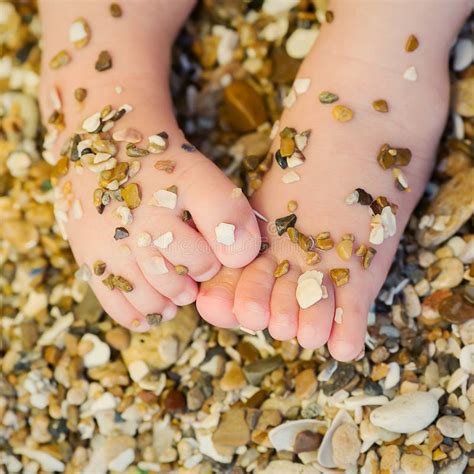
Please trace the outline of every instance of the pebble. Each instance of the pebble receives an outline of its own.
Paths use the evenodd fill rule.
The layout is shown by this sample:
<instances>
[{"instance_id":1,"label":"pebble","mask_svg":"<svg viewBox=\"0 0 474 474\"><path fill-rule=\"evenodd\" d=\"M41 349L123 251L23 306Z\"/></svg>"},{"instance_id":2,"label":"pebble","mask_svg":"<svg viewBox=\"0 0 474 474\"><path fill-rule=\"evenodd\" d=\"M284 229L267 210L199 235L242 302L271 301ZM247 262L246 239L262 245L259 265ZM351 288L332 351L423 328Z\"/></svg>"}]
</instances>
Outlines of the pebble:
<instances>
[{"instance_id":1,"label":"pebble","mask_svg":"<svg viewBox=\"0 0 474 474\"><path fill-rule=\"evenodd\" d=\"M403 290L404 299L405 303L405 309L408 317L414 318L419 316L421 313L421 303L419 298L416 292L414 287L411 285L407 285Z\"/></svg>"},{"instance_id":2,"label":"pebble","mask_svg":"<svg viewBox=\"0 0 474 474\"><path fill-rule=\"evenodd\" d=\"M250 440L250 431L245 419L245 412L241 409L229 409L228 411L222 414L217 430L213 433L212 440L217 448L222 447L228 447L237 448L248 443Z\"/></svg>"},{"instance_id":3,"label":"pebble","mask_svg":"<svg viewBox=\"0 0 474 474\"><path fill-rule=\"evenodd\" d=\"M284 364L282 357L278 355L268 358L259 360L253 363L245 365L243 368L243 371L248 382L253 385L257 385L260 383L264 376L283 366Z\"/></svg>"},{"instance_id":4,"label":"pebble","mask_svg":"<svg viewBox=\"0 0 474 474\"><path fill-rule=\"evenodd\" d=\"M177 202L177 194L173 192L166 190L159 190L153 194L153 196L156 202L158 207L162 207L170 209L175 209Z\"/></svg>"},{"instance_id":5,"label":"pebble","mask_svg":"<svg viewBox=\"0 0 474 474\"><path fill-rule=\"evenodd\" d=\"M460 365L463 370L468 374L474 374L474 344L469 344L462 348L459 358Z\"/></svg>"},{"instance_id":6,"label":"pebble","mask_svg":"<svg viewBox=\"0 0 474 474\"><path fill-rule=\"evenodd\" d=\"M460 335L462 340L465 345L472 344L474 344L474 319L470 319L460 326Z\"/></svg>"},{"instance_id":7,"label":"pebble","mask_svg":"<svg viewBox=\"0 0 474 474\"><path fill-rule=\"evenodd\" d=\"M41 467L44 471L49 472L63 472L65 469L65 464L53 456L44 451L32 449L25 447L21 447L14 450L15 454L23 455L32 460L36 461Z\"/></svg>"},{"instance_id":8,"label":"pebble","mask_svg":"<svg viewBox=\"0 0 474 474\"><path fill-rule=\"evenodd\" d=\"M120 472L124 472L131 465L135 458L135 453L134 449L130 448L121 452L118 456L111 460L108 464L108 469L112 471Z\"/></svg>"},{"instance_id":9,"label":"pebble","mask_svg":"<svg viewBox=\"0 0 474 474\"><path fill-rule=\"evenodd\" d=\"M215 229L215 233L217 242L227 246L232 246L235 242L235 225L221 222Z\"/></svg>"},{"instance_id":10,"label":"pebble","mask_svg":"<svg viewBox=\"0 0 474 474\"><path fill-rule=\"evenodd\" d=\"M458 259L454 257L448 257L446 258L442 258L434 263L431 267L438 274L434 280L430 282L432 288L436 290L443 289L450 289L459 285L463 279L464 268L462 262Z\"/></svg>"},{"instance_id":11,"label":"pebble","mask_svg":"<svg viewBox=\"0 0 474 474\"><path fill-rule=\"evenodd\" d=\"M87 353L83 355L83 360L85 368L92 368L101 366L109 362L111 353L110 348L107 344L100 340L97 336L93 334L87 333L81 339L81 344L90 344L90 349Z\"/></svg>"},{"instance_id":12,"label":"pebble","mask_svg":"<svg viewBox=\"0 0 474 474\"><path fill-rule=\"evenodd\" d=\"M351 423L342 423L334 432L332 438L332 453L333 459L337 467L343 468L347 468L356 464L358 458L361 450L361 442L359 438L357 425Z\"/></svg>"},{"instance_id":13,"label":"pebble","mask_svg":"<svg viewBox=\"0 0 474 474\"><path fill-rule=\"evenodd\" d=\"M438 402L432 394L425 392L414 392L397 396L393 400L386 404L375 409L370 416L370 421L376 426L398 433L411 433L422 430L426 427L435 419L438 414L439 410Z\"/></svg>"},{"instance_id":14,"label":"pebble","mask_svg":"<svg viewBox=\"0 0 474 474\"><path fill-rule=\"evenodd\" d=\"M169 231L163 234L153 241L153 244L157 247L161 249L167 249L169 246L173 241L174 237L173 238L173 233Z\"/></svg>"},{"instance_id":15,"label":"pebble","mask_svg":"<svg viewBox=\"0 0 474 474\"><path fill-rule=\"evenodd\" d=\"M432 462L430 458L426 456L422 455L410 454L403 454L401 458L401 467L402 471L406 474L434 474L434 467Z\"/></svg>"},{"instance_id":16,"label":"pebble","mask_svg":"<svg viewBox=\"0 0 474 474\"><path fill-rule=\"evenodd\" d=\"M465 69L474 62L474 45L471 39L465 38L460 38L457 42L454 48L454 56L453 67L454 71L461 71Z\"/></svg>"},{"instance_id":17,"label":"pebble","mask_svg":"<svg viewBox=\"0 0 474 474\"><path fill-rule=\"evenodd\" d=\"M122 327L116 327L106 333L105 338L107 343L113 348L120 351L125 350L129 347L130 341L130 332Z\"/></svg>"},{"instance_id":18,"label":"pebble","mask_svg":"<svg viewBox=\"0 0 474 474\"><path fill-rule=\"evenodd\" d=\"M231 361L227 365L225 373L220 382L220 386L223 391L239 390L245 387L247 384L244 374L239 364L235 362Z\"/></svg>"},{"instance_id":19,"label":"pebble","mask_svg":"<svg viewBox=\"0 0 474 474\"><path fill-rule=\"evenodd\" d=\"M311 398L315 393L317 388L318 382L315 373L314 369L310 368L305 370L304 370L297 375L295 379L295 393L298 398L305 399Z\"/></svg>"},{"instance_id":20,"label":"pebble","mask_svg":"<svg viewBox=\"0 0 474 474\"><path fill-rule=\"evenodd\" d=\"M322 287L323 275L320 271L310 270L303 273L298 279L296 291L296 298L300 307L305 309L320 301L323 296L323 291Z\"/></svg>"},{"instance_id":21,"label":"pebble","mask_svg":"<svg viewBox=\"0 0 474 474\"><path fill-rule=\"evenodd\" d=\"M450 438L460 438L463 434L463 419L459 417L455 416L442 416L436 421L436 426L442 434L444 436Z\"/></svg>"},{"instance_id":22,"label":"pebble","mask_svg":"<svg viewBox=\"0 0 474 474\"><path fill-rule=\"evenodd\" d=\"M314 42L319 35L319 31L315 29L311 29L297 28L290 36L287 40L286 45L286 51L291 58L300 59L305 57L309 52Z\"/></svg>"},{"instance_id":23,"label":"pebble","mask_svg":"<svg viewBox=\"0 0 474 474\"><path fill-rule=\"evenodd\" d=\"M417 81L418 77L418 73L415 67L413 66L409 66L405 71L403 75L403 78L408 81L413 82Z\"/></svg>"}]
</instances>

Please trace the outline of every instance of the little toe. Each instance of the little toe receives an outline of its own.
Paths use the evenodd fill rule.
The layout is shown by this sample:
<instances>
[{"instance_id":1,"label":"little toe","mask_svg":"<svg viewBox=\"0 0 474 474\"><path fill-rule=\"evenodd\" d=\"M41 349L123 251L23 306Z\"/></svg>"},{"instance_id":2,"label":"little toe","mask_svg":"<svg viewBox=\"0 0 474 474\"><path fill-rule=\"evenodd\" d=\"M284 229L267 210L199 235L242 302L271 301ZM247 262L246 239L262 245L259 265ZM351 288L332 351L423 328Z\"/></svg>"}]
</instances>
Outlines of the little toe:
<instances>
[{"instance_id":1,"label":"little toe","mask_svg":"<svg viewBox=\"0 0 474 474\"><path fill-rule=\"evenodd\" d=\"M271 256L263 255L244 268L236 288L234 306L234 312L239 322L243 327L254 330L260 330L265 329L268 325L270 317L270 301L275 279L273 273L275 269L276 265L274 260Z\"/></svg>"},{"instance_id":2,"label":"little toe","mask_svg":"<svg viewBox=\"0 0 474 474\"><path fill-rule=\"evenodd\" d=\"M288 273L276 279L271 296L271 315L268 330L272 337L277 340L288 340L297 336L298 320L299 307L296 298L296 294L297 280L299 275L299 271L290 267Z\"/></svg>"},{"instance_id":3,"label":"little toe","mask_svg":"<svg viewBox=\"0 0 474 474\"><path fill-rule=\"evenodd\" d=\"M193 303L196 299L198 291L198 287L195 281L187 275L178 275L174 266L169 262L152 246L144 248L139 248L136 253L137 263L146 279L159 293L168 298L176 304L182 306Z\"/></svg>"},{"instance_id":4,"label":"little toe","mask_svg":"<svg viewBox=\"0 0 474 474\"><path fill-rule=\"evenodd\" d=\"M196 159L205 161L196 163L192 169L193 175L191 182L184 191L184 202L190 202L190 209L194 222L199 231L209 243L220 262L225 266L232 268L241 268L248 264L257 256L260 249L261 239L257 221L252 209L245 196L239 191L234 191L234 185L222 172L206 158L200 156Z\"/></svg>"},{"instance_id":5,"label":"little toe","mask_svg":"<svg viewBox=\"0 0 474 474\"><path fill-rule=\"evenodd\" d=\"M200 315L209 323L215 326L223 328L231 328L239 325L239 323L233 312L235 289L241 274L243 270L223 267L219 273L210 280L201 284L196 303Z\"/></svg>"},{"instance_id":6,"label":"little toe","mask_svg":"<svg viewBox=\"0 0 474 474\"><path fill-rule=\"evenodd\" d=\"M328 348L332 356L336 359L342 361L350 361L354 359L363 351L367 324L368 313L370 308L370 301L360 301L361 292L354 292L354 288L347 288L348 292L343 292L344 288L338 288L336 296L336 308L340 308L329 339L328 344Z\"/></svg>"},{"instance_id":7,"label":"little toe","mask_svg":"<svg viewBox=\"0 0 474 474\"><path fill-rule=\"evenodd\" d=\"M305 309L300 308L299 315L297 338L302 347L310 349L315 349L323 346L327 341L330 335L334 314L334 292L331 282L330 284L325 277L325 284L327 291L327 298L322 299L312 306Z\"/></svg>"},{"instance_id":8,"label":"little toe","mask_svg":"<svg viewBox=\"0 0 474 474\"><path fill-rule=\"evenodd\" d=\"M180 265L182 270L188 274L194 281L204 281L213 277L219 270L221 266L206 240L200 234L200 233L182 221L173 218L168 222L161 221L159 226L160 231L152 233L153 237L153 242L151 246L157 248L162 255L174 266Z\"/></svg>"}]
</instances>

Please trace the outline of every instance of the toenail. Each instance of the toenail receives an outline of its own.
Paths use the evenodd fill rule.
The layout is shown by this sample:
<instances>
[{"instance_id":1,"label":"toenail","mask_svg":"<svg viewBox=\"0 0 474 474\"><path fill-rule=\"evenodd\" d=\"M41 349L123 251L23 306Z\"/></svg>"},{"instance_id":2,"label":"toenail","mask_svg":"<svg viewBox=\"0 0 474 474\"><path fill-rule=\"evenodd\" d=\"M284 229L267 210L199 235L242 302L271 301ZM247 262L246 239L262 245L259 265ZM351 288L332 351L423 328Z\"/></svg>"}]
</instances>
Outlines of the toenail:
<instances>
[{"instance_id":1,"label":"toenail","mask_svg":"<svg viewBox=\"0 0 474 474\"><path fill-rule=\"evenodd\" d=\"M204 282L209 280L217 274L220 268L220 266L216 266L194 278L194 280L200 282Z\"/></svg>"},{"instance_id":2,"label":"toenail","mask_svg":"<svg viewBox=\"0 0 474 474\"><path fill-rule=\"evenodd\" d=\"M185 305L190 304L195 301L195 296L194 292L183 292L176 297L175 297L173 301L177 304L181 306Z\"/></svg>"},{"instance_id":3,"label":"toenail","mask_svg":"<svg viewBox=\"0 0 474 474\"><path fill-rule=\"evenodd\" d=\"M164 321L172 319L175 315L177 311L176 307L172 306L171 306L164 308L162 312L161 313Z\"/></svg>"},{"instance_id":4,"label":"toenail","mask_svg":"<svg viewBox=\"0 0 474 474\"><path fill-rule=\"evenodd\" d=\"M206 296L215 299L222 301L234 300L233 299L233 295L231 291L227 288L223 286L216 286L211 289L208 292Z\"/></svg>"}]
</instances>

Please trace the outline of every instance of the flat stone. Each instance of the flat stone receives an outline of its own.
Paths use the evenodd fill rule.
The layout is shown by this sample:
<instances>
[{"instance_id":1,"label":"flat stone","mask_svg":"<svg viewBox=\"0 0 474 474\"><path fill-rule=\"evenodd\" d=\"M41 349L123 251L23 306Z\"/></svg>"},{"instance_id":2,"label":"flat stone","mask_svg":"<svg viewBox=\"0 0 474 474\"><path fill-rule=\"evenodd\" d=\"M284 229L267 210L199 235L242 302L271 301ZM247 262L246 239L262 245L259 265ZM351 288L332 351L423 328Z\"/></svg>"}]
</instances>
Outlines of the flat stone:
<instances>
[{"instance_id":1,"label":"flat stone","mask_svg":"<svg viewBox=\"0 0 474 474\"><path fill-rule=\"evenodd\" d=\"M221 419L217 429L213 434L212 439L216 447L216 448L223 447L228 447L237 448L247 444L250 440L250 431L245 419L245 411L241 409L231 409L221 415Z\"/></svg>"},{"instance_id":2,"label":"flat stone","mask_svg":"<svg viewBox=\"0 0 474 474\"><path fill-rule=\"evenodd\" d=\"M247 384L244 374L238 363L231 361L227 365L225 373L220 382L220 386L222 390L227 391L238 390L244 388Z\"/></svg>"},{"instance_id":3,"label":"flat stone","mask_svg":"<svg viewBox=\"0 0 474 474\"><path fill-rule=\"evenodd\" d=\"M249 383L257 386L263 380L264 376L272 372L278 368L283 366L284 362L280 355L279 355L259 360L253 363L247 365L243 367L243 371Z\"/></svg>"},{"instance_id":4,"label":"flat stone","mask_svg":"<svg viewBox=\"0 0 474 474\"><path fill-rule=\"evenodd\" d=\"M325 395L330 396L339 390L345 387L353 379L356 374L354 366L351 364L339 363L335 371L327 382L323 383L321 387Z\"/></svg>"},{"instance_id":5,"label":"flat stone","mask_svg":"<svg viewBox=\"0 0 474 474\"><path fill-rule=\"evenodd\" d=\"M402 471L406 474L430 474L434 473L434 467L431 459L426 456L413 454L403 454L401 458L401 467Z\"/></svg>"},{"instance_id":6,"label":"flat stone","mask_svg":"<svg viewBox=\"0 0 474 474\"><path fill-rule=\"evenodd\" d=\"M333 459L337 467L347 468L354 465L357 461L361 450L361 442L358 435L358 430L356 425L352 423L343 423L335 430L332 439L332 453Z\"/></svg>"},{"instance_id":7,"label":"flat stone","mask_svg":"<svg viewBox=\"0 0 474 474\"><path fill-rule=\"evenodd\" d=\"M318 382L315 373L314 369L309 368L303 371L298 374L295 379L295 393L298 398L305 399L309 398L313 396L317 388Z\"/></svg>"},{"instance_id":8,"label":"flat stone","mask_svg":"<svg viewBox=\"0 0 474 474\"><path fill-rule=\"evenodd\" d=\"M463 434L463 419L459 417L455 416L442 416L436 421L436 426L439 430L443 436L450 438L460 438Z\"/></svg>"},{"instance_id":9,"label":"flat stone","mask_svg":"<svg viewBox=\"0 0 474 474\"><path fill-rule=\"evenodd\" d=\"M298 433L295 439L293 449L295 453L299 453L316 451L319 447L321 443L322 439L322 435L309 430L305 430Z\"/></svg>"}]
</instances>

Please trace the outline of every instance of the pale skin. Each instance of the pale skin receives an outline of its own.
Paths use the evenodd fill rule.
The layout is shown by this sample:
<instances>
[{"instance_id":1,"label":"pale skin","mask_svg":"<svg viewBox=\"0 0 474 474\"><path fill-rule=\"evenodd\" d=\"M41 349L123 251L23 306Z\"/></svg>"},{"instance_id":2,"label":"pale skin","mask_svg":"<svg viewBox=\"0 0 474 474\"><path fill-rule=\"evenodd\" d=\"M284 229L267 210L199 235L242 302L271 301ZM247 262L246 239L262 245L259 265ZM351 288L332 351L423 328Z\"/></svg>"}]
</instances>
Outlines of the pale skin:
<instances>
[{"instance_id":1,"label":"pale skin","mask_svg":"<svg viewBox=\"0 0 474 474\"><path fill-rule=\"evenodd\" d=\"M448 62L449 50L472 5L467 1L333 1L334 23L323 26L320 35L296 77L311 79L310 90L282 115L280 128L313 129L305 154L308 160L297 170L302 180L292 184L281 183L282 171L275 163L248 204L245 197L231 198L233 185L216 167L197 152L185 153L179 147L185 141L176 124L168 89L169 53L174 37L193 6L193 2L121 1L124 17L116 20L108 15L108 2L93 2L45 0L41 3L44 34L44 62L42 82L42 107L47 118L49 89L57 84L63 98L67 128L62 137L71 133L84 118L107 105L133 104L134 111L123 118L120 127L131 126L146 136L164 129L170 136L170 148L165 152L179 163L172 175L159 174L153 167L154 159L143 159L142 169L134 181L140 184L145 204L154 191L175 184L179 190L179 204L174 212L142 206L135 210L129 238L116 243L112 230L120 224L110 210L99 216L89 197L98 182L96 176L68 173L76 194L80 196L84 211L82 220L67 222L69 241L78 262L91 264L99 258L107 262L107 270L124 276L134 283L132 293L110 292L96 276L89 282L107 312L122 325L137 330L148 329L144 314L160 312L165 320L173 317L177 306L197 301L199 312L205 320L219 327L243 326L255 330L267 328L275 339L284 340L296 337L303 347L316 348L327 343L332 356L340 360L351 360L362 352L368 311L387 274L403 230L424 188L433 166L436 147L445 122L449 99ZM354 233L356 244L368 243L369 217L366 207L345 205L343 197L359 186L376 196L383 195L398 205L396 234L376 248L377 254L370 268L364 271L357 257L343 263L334 250L323 253L317 269L324 272L329 297L306 309L300 309L295 296L297 279L307 268L301 251L286 238L267 231L267 224L260 225L260 232L271 248L259 257L260 235L250 205L271 221L288 214L287 201L297 200L298 228L309 235L328 230L337 243L343 234ZM380 168L374 159L382 142L411 149L414 158L404 171L412 191L408 193L396 190L391 173ZM68 26L79 16L85 17L91 26L92 40L87 47L74 53L73 61L66 67L51 73L46 63L60 48L74 49L67 44ZM322 90L332 90L356 113L350 122L340 123L331 118L331 105L320 104L317 98ZM136 247L136 235L143 230L155 237L170 230L176 238L168 250ZM214 229L221 221L236 225L236 245L228 247L216 243ZM168 261L169 274L151 277L144 272L145 261L160 251ZM352 277L346 286L335 288L326 273L334 267L349 267ZM99 51L109 49L114 61L113 69L98 74L93 67ZM82 110L78 110L72 94L76 87L86 87L89 93ZM272 275L277 264L285 258L291 263L289 272L277 280ZM421 46L410 54L403 49L408 35L416 34ZM371 103L380 98L389 103L389 113L374 112ZM416 66L419 78L413 83L402 78L408 66ZM192 213L197 229L191 228L180 219L183 208ZM190 274L181 277L173 271L176 264L187 265ZM343 308L342 323L334 323L335 308ZM119 246L127 244L131 255L123 256ZM124 88L119 97L113 90L118 84ZM279 148L277 139L271 149Z\"/></svg>"}]
</instances>

